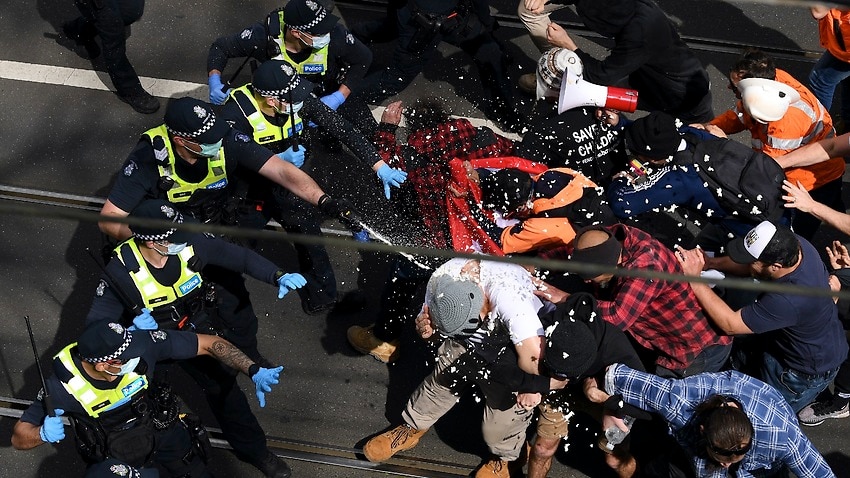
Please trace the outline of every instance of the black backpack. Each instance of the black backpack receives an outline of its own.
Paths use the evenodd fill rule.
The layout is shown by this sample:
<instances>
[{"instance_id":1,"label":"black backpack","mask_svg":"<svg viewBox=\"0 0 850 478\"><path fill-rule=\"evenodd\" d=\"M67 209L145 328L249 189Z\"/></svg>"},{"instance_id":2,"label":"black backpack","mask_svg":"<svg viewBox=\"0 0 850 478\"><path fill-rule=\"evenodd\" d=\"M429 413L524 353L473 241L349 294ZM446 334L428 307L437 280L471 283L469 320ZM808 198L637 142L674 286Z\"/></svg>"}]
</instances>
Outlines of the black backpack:
<instances>
[{"instance_id":1,"label":"black backpack","mask_svg":"<svg viewBox=\"0 0 850 478\"><path fill-rule=\"evenodd\" d=\"M720 205L731 215L744 221L759 222L764 220L775 221L783 215L782 185L785 177L782 167L770 156L730 139L720 138L698 142L693 149L693 163L697 168L697 172L717 198Z\"/></svg>"}]
</instances>

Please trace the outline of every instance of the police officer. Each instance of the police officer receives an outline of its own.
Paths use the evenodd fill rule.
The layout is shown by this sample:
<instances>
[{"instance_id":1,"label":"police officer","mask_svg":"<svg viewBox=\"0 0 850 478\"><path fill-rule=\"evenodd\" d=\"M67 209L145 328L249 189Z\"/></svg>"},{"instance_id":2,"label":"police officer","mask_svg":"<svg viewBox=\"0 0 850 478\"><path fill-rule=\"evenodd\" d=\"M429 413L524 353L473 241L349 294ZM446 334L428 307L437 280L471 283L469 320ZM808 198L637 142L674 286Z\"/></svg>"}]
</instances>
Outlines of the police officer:
<instances>
[{"instance_id":1,"label":"police officer","mask_svg":"<svg viewBox=\"0 0 850 478\"><path fill-rule=\"evenodd\" d=\"M299 274L286 274L272 263L254 252L219 239L200 234L191 234L168 227L134 225L130 226L135 235L115 248L115 257L107 264L105 275L98 286L96 296L86 320L88 324L101 321L114 321L121 317L128 317L138 329L175 329L214 332L214 307L207 303L207 283L200 272L206 265L211 264L233 271L245 271L254 278L278 286L278 298L283 298L289 290L304 286L306 280ZM236 382L235 372L207 359L193 359L179 363L204 390L210 407L222 429L223 435L239 458L253 464L268 476L284 476L289 467L268 450L264 432L253 413L244 394ZM159 198L144 201L132 211L130 218L156 219L182 225L185 217L169 203Z\"/></svg>"},{"instance_id":2,"label":"police officer","mask_svg":"<svg viewBox=\"0 0 850 478\"><path fill-rule=\"evenodd\" d=\"M255 143L249 136L230 128L226 122L217 119L210 105L192 98L185 97L173 101L166 107L165 124L146 131L125 163L101 211L104 216L126 217L143 199L162 198L174 203L180 212L208 223L232 224L235 220L235 200L232 194L233 175L237 166L259 174L286 188L310 204L317 205L326 216L339 218L344 221L358 220L348 201L331 198L305 173L290 163L282 161L269 150ZM257 319L251 306L242 275L209 264L204 270L205 277L214 284L219 315L222 319L225 337L256 361L262 362L256 343ZM132 234L126 225L112 222L102 222L98 225L104 233L121 241Z\"/></svg>"},{"instance_id":3,"label":"police officer","mask_svg":"<svg viewBox=\"0 0 850 478\"><path fill-rule=\"evenodd\" d=\"M180 360L198 356L208 356L251 377L256 386L258 400L264 405L265 395L278 380L282 367L262 368L222 337L177 331L131 331L115 322L101 321L88 326L77 341L66 346L53 359L54 374L46 380L46 388L41 390L38 397L24 412L13 429L12 444L18 450L28 450L48 442L57 443L66 437L61 415L67 415L72 422L78 449L86 462L96 464L112 458L134 468L145 468L157 464L172 476L211 477L186 427L173 413L167 420L158 420L162 415L151 397L153 390L151 378L159 361L174 359ZM45 410L47 396L54 410Z\"/></svg>"},{"instance_id":4,"label":"police officer","mask_svg":"<svg viewBox=\"0 0 850 478\"><path fill-rule=\"evenodd\" d=\"M307 150L304 144L294 145L307 122L311 121L321 126L349 147L361 161L372 168L383 183L386 196L389 200L391 186L399 187L408 175L403 171L391 168L379 156L373 144L351 126L347 120L330 109L312 94L312 84L297 73L292 65L282 60L269 60L258 67L253 76L253 83L231 90L230 97L221 112L221 116L239 130L253 135L254 141L277 153L278 157L298 167L302 167ZM290 232L321 236L320 225L309 206L291 193L257 174L245 174L239 178L245 180L249 203L257 203L257 207L240 208L239 225L261 228L273 217ZM299 291L305 312L312 315L332 307L336 300L336 282L327 252L323 246L295 244L301 268L308 278L308 286Z\"/></svg>"},{"instance_id":5,"label":"police officer","mask_svg":"<svg viewBox=\"0 0 850 478\"><path fill-rule=\"evenodd\" d=\"M138 75L126 55L126 28L141 18L144 10L145 0L77 0L74 2L81 14L78 18L62 26L64 35L85 48L92 60L100 55L101 50L94 39L99 36L103 46L103 54L107 71L120 99L128 104L139 113L148 114L156 112L160 106L158 99L145 91L141 85Z\"/></svg>"},{"instance_id":6,"label":"police officer","mask_svg":"<svg viewBox=\"0 0 850 478\"><path fill-rule=\"evenodd\" d=\"M338 112L370 136L377 126L365 102L359 101L348 101L352 93L359 90L372 61L372 51L339 23L339 18L331 13L316 0L290 0L283 8L273 11L268 15L264 24L259 22L239 33L218 38L210 47L207 63L211 103L222 104L227 98L227 88L220 79L229 58L250 56L262 62L272 59L284 60L295 66L299 74L307 77L314 85L314 93L331 109Z\"/></svg>"}]
</instances>

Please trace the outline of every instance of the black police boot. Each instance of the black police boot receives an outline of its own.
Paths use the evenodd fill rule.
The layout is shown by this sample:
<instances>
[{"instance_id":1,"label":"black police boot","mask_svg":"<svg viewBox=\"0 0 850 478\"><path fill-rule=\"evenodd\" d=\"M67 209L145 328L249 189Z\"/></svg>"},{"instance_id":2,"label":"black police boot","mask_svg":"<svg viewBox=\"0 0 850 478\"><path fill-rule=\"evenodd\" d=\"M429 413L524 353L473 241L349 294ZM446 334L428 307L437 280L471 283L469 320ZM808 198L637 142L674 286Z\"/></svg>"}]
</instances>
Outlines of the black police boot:
<instances>
[{"instance_id":1,"label":"black police boot","mask_svg":"<svg viewBox=\"0 0 850 478\"><path fill-rule=\"evenodd\" d=\"M118 96L121 100L128 104L136 111L143 114L150 114L155 112L160 108L160 104L159 100L141 88L139 91L123 94L119 93Z\"/></svg>"},{"instance_id":2,"label":"black police boot","mask_svg":"<svg viewBox=\"0 0 850 478\"><path fill-rule=\"evenodd\" d=\"M290 478L291 474L291 470L285 462L271 452L269 451L265 457L258 463L253 464L267 477L272 478Z\"/></svg>"}]
</instances>

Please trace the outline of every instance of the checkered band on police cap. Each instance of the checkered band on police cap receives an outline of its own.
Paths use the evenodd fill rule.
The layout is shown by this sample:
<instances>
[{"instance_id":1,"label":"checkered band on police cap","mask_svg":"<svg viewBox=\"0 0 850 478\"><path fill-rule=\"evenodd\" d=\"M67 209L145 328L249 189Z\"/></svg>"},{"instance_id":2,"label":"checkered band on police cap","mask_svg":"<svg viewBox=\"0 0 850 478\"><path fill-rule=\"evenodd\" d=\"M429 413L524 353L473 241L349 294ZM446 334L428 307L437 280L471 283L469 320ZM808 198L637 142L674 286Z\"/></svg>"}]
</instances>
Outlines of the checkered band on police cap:
<instances>
[{"instance_id":1,"label":"checkered band on police cap","mask_svg":"<svg viewBox=\"0 0 850 478\"><path fill-rule=\"evenodd\" d=\"M146 233L134 233L135 237L144 241L162 241L170 237L176 230L176 227L158 232ZM173 207L166 205L161 205L160 210L165 218L170 218L174 224L183 224L183 215L175 210Z\"/></svg>"},{"instance_id":2,"label":"checkered band on police cap","mask_svg":"<svg viewBox=\"0 0 850 478\"><path fill-rule=\"evenodd\" d=\"M83 334L78 341L78 348L82 360L91 363L100 363L115 360L122 360L126 358L121 356L130 349L133 342L132 333L118 323L111 322L105 325L101 324L96 324L88 328Z\"/></svg>"},{"instance_id":3,"label":"checkered band on police cap","mask_svg":"<svg viewBox=\"0 0 850 478\"><path fill-rule=\"evenodd\" d=\"M301 81L300 77L289 63L282 61L277 62L266 62L258 68L254 75L254 79L252 85L255 91L262 96L267 97L281 97L297 88Z\"/></svg>"},{"instance_id":4,"label":"checkered band on police cap","mask_svg":"<svg viewBox=\"0 0 850 478\"><path fill-rule=\"evenodd\" d=\"M135 208L131 212L130 217L135 218L154 219L162 221L169 221L173 224L184 224L184 217L170 202L160 199L149 199L142 202ZM181 231L174 227L151 225L131 224L130 228L135 238L144 241L150 241L159 242L167 240L173 243L185 243L191 240L192 234L185 231Z\"/></svg>"},{"instance_id":5,"label":"checkered band on police cap","mask_svg":"<svg viewBox=\"0 0 850 478\"><path fill-rule=\"evenodd\" d=\"M177 129L166 124L167 131L177 136L195 138L201 135L212 128L215 125L216 117L214 113L211 109L205 108L199 105L195 105L192 110L197 116L200 121L200 127L193 131L181 130Z\"/></svg>"},{"instance_id":6,"label":"checkered band on police cap","mask_svg":"<svg viewBox=\"0 0 850 478\"><path fill-rule=\"evenodd\" d=\"M289 3L285 9L286 21L290 28L301 31L310 32L328 16L328 10L313 0L306 0L304 4L314 17L307 22L308 18L304 9L297 9L297 5L300 0L290 0L290 6ZM298 14L291 14L297 10ZM300 24L295 24L299 22L304 22Z\"/></svg>"}]
</instances>

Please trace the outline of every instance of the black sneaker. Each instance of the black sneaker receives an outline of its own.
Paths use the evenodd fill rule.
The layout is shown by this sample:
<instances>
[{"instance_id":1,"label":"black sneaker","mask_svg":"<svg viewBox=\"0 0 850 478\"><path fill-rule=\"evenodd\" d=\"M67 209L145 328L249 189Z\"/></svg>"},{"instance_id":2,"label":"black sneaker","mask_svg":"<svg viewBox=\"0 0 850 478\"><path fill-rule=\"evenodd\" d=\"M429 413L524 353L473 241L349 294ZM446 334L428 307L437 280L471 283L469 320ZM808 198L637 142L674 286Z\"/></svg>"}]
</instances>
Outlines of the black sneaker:
<instances>
[{"instance_id":1,"label":"black sneaker","mask_svg":"<svg viewBox=\"0 0 850 478\"><path fill-rule=\"evenodd\" d=\"M260 470L267 478L291 478L291 470L286 463L270 451L268 451L265 457L258 463L253 465Z\"/></svg>"},{"instance_id":2,"label":"black sneaker","mask_svg":"<svg viewBox=\"0 0 850 478\"><path fill-rule=\"evenodd\" d=\"M160 104L159 100L142 89L140 92L123 95L118 93L118 97L123 101L128 104L136 111L143 114L150 114L155 112L160 108Z\"/></svg>"},{"instance_id":3,"label":"black sneaker","mask_svg":"<svg viewBox=\"0 0 850 478\"><path fill-rule=\"evenodd\" d=\"M798 412L798 419L801 424L807 426L816 426L821 424L827 419L837 419L850 417L850 399L835 396L826 400L812 403L807 406Z\"/></svg>"}]
</instances>

